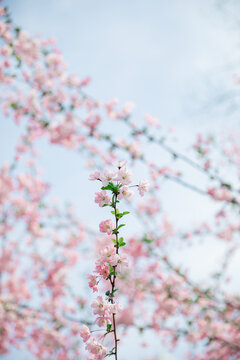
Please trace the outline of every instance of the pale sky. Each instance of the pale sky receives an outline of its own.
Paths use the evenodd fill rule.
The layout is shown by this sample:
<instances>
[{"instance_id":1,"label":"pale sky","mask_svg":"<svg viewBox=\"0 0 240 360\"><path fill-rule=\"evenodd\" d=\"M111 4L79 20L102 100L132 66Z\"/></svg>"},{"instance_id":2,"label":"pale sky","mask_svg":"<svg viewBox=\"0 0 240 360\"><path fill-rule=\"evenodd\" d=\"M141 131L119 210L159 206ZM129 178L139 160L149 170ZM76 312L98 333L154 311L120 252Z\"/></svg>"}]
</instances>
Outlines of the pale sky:
<instances>
[{"instance_id":1,"label":"pale sky","mask_svg":"<svg viewBox=\"0 0 240 360\"><path fill-rule=\"evenodd\" d=\"M98 98L105 99L116 97L122 102L132 99L137 105L137 114L141 115L147 111L160 118L161 123L178 127L197 128L204 124L208 126L216 119L209 119L205 108L235 89L232 76L238 71L239 52L239 31L235 17L240 13L240 5L239 1L193 0L176 0L172 1L160 0L124 0L120 1L104 0L100 1L94 0L85 1L79 0L49 0L35 1L27 0L15 1L8 1L16 22L32 33L39 33L47 37L51 36L57 39L57 44L62 51L71 71L83 77L87 75L91 75L92 81L89 91ZM217 3L230 3L222 9Z\"/></svg>"}]
</instances>

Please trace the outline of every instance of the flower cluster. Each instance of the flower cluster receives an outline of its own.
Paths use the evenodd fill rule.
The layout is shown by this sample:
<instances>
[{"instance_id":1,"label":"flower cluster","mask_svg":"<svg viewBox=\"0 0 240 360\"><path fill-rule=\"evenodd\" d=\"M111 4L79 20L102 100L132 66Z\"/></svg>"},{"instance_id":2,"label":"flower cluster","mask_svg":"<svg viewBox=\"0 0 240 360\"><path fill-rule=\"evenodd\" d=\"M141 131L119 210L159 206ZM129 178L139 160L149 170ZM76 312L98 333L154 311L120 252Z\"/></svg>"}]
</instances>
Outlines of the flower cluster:
<instances>
[{"instance_id":1,"label":"flower cluster","mask_svg":"<svg viewBox=\"0 0 240 360\"><path fill-rule=\"evenodd\" d=\"M227 188L226 187L223 187L219 188L212 188L208 189L208 193L214 200L221 201L225 201L229 202L234 199L232 199L231 191Z\"/></svg>"},{"instance_id":2,"label":"flower cluster","mask_svg":"<svg viewBox=\"0 0 240 360\"><path fill-rule=\"evenodd\" d=\"M126 200L130 200L134 193L130 187L137 187L140 195L143 196L145 192L149 191L149 184L147 180L141 180L138 185L129 186L133 180L133 175L131 170L126 167L126 161L119 161L116 165L118 170L112 171L105 169L102 175L99 171L96 171L89 176L89 180L93 181L94 180L98 180L102 182L102 187L108 187L109 183L118 182L119 186L117 197L119 201L124 198ZM109 204L111 198L107 194L105 190L95 193L95 202L101 207L106 204Z\"/></svg>"},{"instance_id":3,"label":"flower cluster","mask_svg":"<svg viewBox=\"0 0 240 360\"><path fill-rule=\"evenodd\" d=\"M106 356L107 352L107 348L105 347L92 336L91 337L91 333L89 329L86 325L83 325L81 330L80 331L80 335L85 343L86 343L86 350L90 353L90 357L89 355L88 360L100 360L104 358Z\"/></svg>"},{"instance_id":4,"label":"flower cluster","mask_svg":"<svg viewBox=\"0 0 240 360\"><path fill-rule=\"evenodd\" d=\"M111 267L118 266L118 273L120 273L123 267L128 265L127 264L127 260L125 255L120 255L116 253L115 248L108 246L107 247L102 250L101 249L100 257L97 259L96 264L96 273L100 274L103 278L107 279L109 275L109 269L111 269Z\"/></svg>"},{"instance_id":5,"label":"flower cluster","mask_svg":"<svg viewBox=\"0 0 240 360\"><path fill-rule=\"evenodd\" d=\"M126 166L126 162L121 161L116 164L117 170L113 171L106 170L101 174L98 170L89 176L89 180L99 180L102 184L101 191L95 193L95 202L101 207L108 207L112 208L111 214L114 214L114 222L110 219L102 221L99 225L100 232L105 233L109 236L110 243L100 250L100 254L95 263L94 274L88 274L89 286L94 292L98 292L98 284L100 280L109 281L110 289L106 291L106 301L102 296L98 296L92 303L93 312L97 317L95 322L100 327L106 327L106 335L113 332L114 338L114 348L107 354L106 348L91 337L89 329L84 325L81 335L85 343L87 342L86 348L90 353L95 355L97 359L101 359L107 355L114 355L117 360L117 333L115 316L119 313L121 305L114 300L117 291L116 284L117 275L121 273L124 268L128 266L127 256L119 254L119 249L127 244L124 241L123 237L119 237L119 229L126 224L119 224L119 220L129 213L128 211L120 212L117 207L120 200L124 199L129 201L133 194L132 187L137 187L140 195L143 196L146 191L148 191L149 186L146 180L140 181L138 185L130 185L133 180L132 172ZM108 195L107 191L111 191L111 196Z\"/></svg>"},{"instance_id":6,"label":"flower cluster","mask_svg":"<svg viewBox=\"0 0 240 360\"><path fill-rule=\"evenodd\" d=\"M98 296L97 299L94 300L92 304L93 312L96 315L98 315L98 318L96 320L97 325L100 327L106 326L107 324L111 324L112 314L114 314L118 313L121 308L121 305L117 303L112 303L114 304L105 301L102 296Z\"/></svg>"}]
</instances>

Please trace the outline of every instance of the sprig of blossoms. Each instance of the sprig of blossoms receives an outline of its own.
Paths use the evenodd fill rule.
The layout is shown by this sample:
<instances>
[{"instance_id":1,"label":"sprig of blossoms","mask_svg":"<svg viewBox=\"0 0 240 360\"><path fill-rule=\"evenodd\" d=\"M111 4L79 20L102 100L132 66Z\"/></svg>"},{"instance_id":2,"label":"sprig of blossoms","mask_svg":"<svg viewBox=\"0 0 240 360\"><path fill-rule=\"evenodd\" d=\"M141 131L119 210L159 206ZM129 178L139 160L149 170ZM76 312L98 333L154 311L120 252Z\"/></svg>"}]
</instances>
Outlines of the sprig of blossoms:
<instances>
[{"instance_id":1,"label":"sprig of blossoms","mask_svg":"<svg viewBox=\"0 0 240 360\"><path fill-rule=\"evenodd\" d=\"M100 360L106 356L114 356L116 360L118 357L118 341L116 325L116 315L120 312L121 306L115 299L117 290L116 285L117 276L129 265L126 256L119 253L119 249L126 245L123 237L119 237L119 230L126 224L119 224L120 219L129 213L128 211L120 212L117 206L122 199L129 201L134 194L132 188L137 187L140 195L142 196L148 191L149 187L147 180L140 181L138 185L131 185L133 178L133 174L126 166L126 161L119 161L116 165L117 170L111 170L105 169L103 173L96 171L90 175L89 180L99 180L102 184L101 191L95 193L95 202L101 207L108 207L112 208L111 213L114 217L114 221L110 219L100 222L99 227L100 232L105 233L112 237L109 245L102 249L98 258L95 263L94 274L88 274L88 283L93 292L98 292L98 283L102 280L109 282L110 288L105 292L106 299L98 295L91 305L94 313L97 317L95 322L100 328L103 327L106 329L103 338L108 334L113 333L114 347L108 352L104 346L91 336L90 330L84 324L80 334L83 340L86 344L86 349L90 354L89 359L95 359Z\"/></svg>"}]
</instances>

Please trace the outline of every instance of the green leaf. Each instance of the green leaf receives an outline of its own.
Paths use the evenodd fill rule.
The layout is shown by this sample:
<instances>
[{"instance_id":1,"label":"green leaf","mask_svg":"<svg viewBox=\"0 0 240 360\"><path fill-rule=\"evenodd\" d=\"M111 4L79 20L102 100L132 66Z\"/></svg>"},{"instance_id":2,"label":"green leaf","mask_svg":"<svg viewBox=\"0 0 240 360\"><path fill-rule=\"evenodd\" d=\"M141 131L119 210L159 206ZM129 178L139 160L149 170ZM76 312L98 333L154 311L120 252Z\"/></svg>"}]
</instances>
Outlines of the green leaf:
<instances>
[{"instance_id":1,"label":"green leaf","mask_svg":"<svg viewBox=\"0 0 240 360\"><path fill-rule=\"evenodd\" d=\"M12 103L10 104L11 108L16 109L20 108L18 107L20 106L16 103Z\"/></svg>"},{"instance_id":2,"label":"green leaf","mask_svg":"<svg viewBox=\"0 0 240 360\"><path fill-rule=\"evenodd\" d=\"M123 237L121 237L118 241L119 248L120 247L127 245L126 244L124 241Z\"/></svg>"},{"instance_id":3,"label":"green leaf","mask_svg":"<svg viewBox=\"0 0 240 360\"><path fill-rule=\"evenodd\" d=\"M109 352L109 353L105 355L105 357L109 357L113 355L115 350L115 348L112 348Z\"/></svg>"},{"instance_id":4,"label":"green leaf","mask_svg":"<svg viewBox=\"0 0 240 360\"><path fill-rule=\"evenodd\" d=\"M114 293L119 290L117 289L115 289L111 292L108 290L105 294L107 297L112 298L114 297Z\"/></svg>"},{"instance_id":5,"label":"green leaf","mask_svg":"<svg viewBox=\"0 0 240 360\"><path fill-rule=\"evenodd\" d=\"M115 245L116 245L116 239L112 238L111 240L112 240Z\"/></svg>"},{"instance_id":6,"label":"green leaf","mask_svg":"<svg viewBox=\"0 0 240 360\"><path fill-rule=\"evenodd\" d=\"M122 224L118 226L117 229L118 230L122 227L126 225L127 224Z\"/></svg>"},{"instance_id":7,"label":"green leaf","mask_svg":"<svg viewBox=\"0 0 240 360\"><path fill-rule=\"evenodd\" d=\"M111 271L107 277L106 276L106 280L109 280L111 277L112 276L114 275L114 271ZM116 277L117 275L117 273L115 272ZM107 296L108 296L108 295L107 294Z\"/></svg>"},{"instance_id":8,"label":"green leaf","mask_svg":"<svg viewBox=\"0 0 240 360\"><path fill-rule=\"evenodd\" d=\"M14 29L18 37L18 35L21 29L18 27L17 27Z\"/></svg>"},{"instance_id":9,"label":"green leaf","mask_svg":"<svg viewBox=\"0 0 240 360\"><path fill-rule=\"evenodd\" d=\"M149 239L145 234L142 240L144 241L142 242L151 243L154 241L151 239Z\"/></svg>"},{"instance_id":10,"label":"green leaf","mask_svg":"<svg viewBox=\"0 0 240 360\"><path fill-rule=\"evenodd\" d=\"M113 184L109 183L109 185L101 187L102 190L113 190L114 186Z\"/></svg>"},{"instance_id":11,"label":"green leaf","mask_svg":"<svg viewBox=\"0 0 240 360\"><path fill-rule=\"evenodd\" d=\"M40 120L40 122L44 128L48 127L50 123L47 121L43 119L44 120Z\"/></svg>"},{"instance_id":12,"label":"green leaf","mask_svg":"<svg viewBox=\"0 0 240 360\"><path fill-rule=\"evenodd\" d=\"M45 49L43 49L42 52L42 54L46 56L47 55L49 54L49 51Z\"/></svg>"},{"instance_id":13,"label":"green leaf","mask_svg":"<svg viewBox=\"0 0 240 360\"><path fill-rule=\"evenodd\" d=\"M111 330L112 324L107 324L107 332L110 332Z\"/></svg>"},{"instance_id":14,"label":"green leaf","mask_svg":"<svg viewBox=\"0 0 240 360\"><path fill-rule=\"evenodd\" d=\"M117 234L119 229L124 226L126 225L124 224L122 224L120 225L112 231L113 234Z\"/></svg>"},{"instance_id":15,"label":"green leaf","mask_svg":"<svg viewBox=\"0 0 240 360\"><path fill-rule=\"evenodd\" d=\"M22 62L21 58L17 55L16 54L17 66L18 68L21 67Z\"/></svg>"},{"instance_id":16,"label":"green leaf","mask_svg":"<svg viewBox=\"0 0 240 360\"><path fill-rule=\"evenodd\" d=\"M130 213L131 212L126 211L122 213L118 213L117 216L119 218L121 218L126 215Z\"/></svg>"},{"instance_id":17,"label":"green leaf","mask_svg":"<svg viewBox=\"0 0 240 360\"><path fill-rule=\"evenodd\" d=\"M226 183L221 183L221 187L222 186L230 190L232 189L232 186L230 184Z\"/></svg>"},{"instance_id":18,"label":"green leaf","mask_svg":"<svg viewBox=\"0 0 240 360\"><path fill-rule=\"evenodd\" d=\"M110 183L106 186L105 187L101 187L102 190L109 190L113 192L115 194L117 194L119 189L119 187L114 185L112 182L108 182Z\"/></svg>"}]
</instances>

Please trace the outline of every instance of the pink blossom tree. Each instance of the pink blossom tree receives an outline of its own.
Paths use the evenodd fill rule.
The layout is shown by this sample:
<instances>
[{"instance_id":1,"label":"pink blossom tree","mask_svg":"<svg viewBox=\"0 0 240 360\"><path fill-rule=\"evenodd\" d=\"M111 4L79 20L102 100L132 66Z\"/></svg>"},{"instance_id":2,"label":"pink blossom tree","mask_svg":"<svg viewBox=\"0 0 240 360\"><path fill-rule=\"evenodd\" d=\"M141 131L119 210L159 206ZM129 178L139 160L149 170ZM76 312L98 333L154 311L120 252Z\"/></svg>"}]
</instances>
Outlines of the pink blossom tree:
<instances>
[{"instance_id":1,"label":"pink blossom tree","mask_svg":"<svg viewBox=\"0 0 240 360\"><path fill-rule=\"evenodd\" d=\"M164 131L155 117L146 113L140 126L134 119L132 102L121 106L114 99L105 103L90 96L85 89L90 79L81 79L69 73L62 56L53 40L30 36L27 32L14 25L7 9L0 7L0 61L1 113L3 121L14 121L19 128L20 135L12 162L1 166L0 177L0 354L6 354L14 348L31 353L35 359L102 359L106 357L121 359L121 345L134 328L141 337L147 330L168 348L176 348L182 339L190 350L184 358L198 360L231 360L240 358L240 295L226 288L226 283L230 282L228 268L239 249L239 211L240 207L239 184L240 147L238 134L225 135L220 139L207 135L198 135L186 154L177 151L172 143L171 131ZM110 209L113 217L104 221L94 230L79 219L71 206L62 207L50 200L51 187L41 175L38 166L38 142L44 138L49 144L49 151L55 145L80 153L91 170L90 179L101 183L95 194L89 194L89 201ZM161 207L162 185L165 181L176 183L180 191L184 188L205 198L216 207L214 216L196 225L189 224L189 229L176 227ZM207 241L224 244L225 256L207 282L196 282L190 275L184 264L176 264L171 255L171 250L178 240L185 251L198 240L202 246ZM130 213L143 226L144 232L130 234L130 219L125 229L119 222ZM187 179L186 166L205 177L204 184ZM89 288L82 292L71 278L76 273L81 274L81 280ZM124 128L124 138L113 132L115 127ZM148 149L166 156L150 158ZM88 267L85 262L87 256L94 271L88 274ZM133 198L135 185L141 198ZM124 210L117 207L125 201ZM136 358L142 354L140 348ZM138 179L139 168L142 175Z\"/></svg>"}]
</instances>

